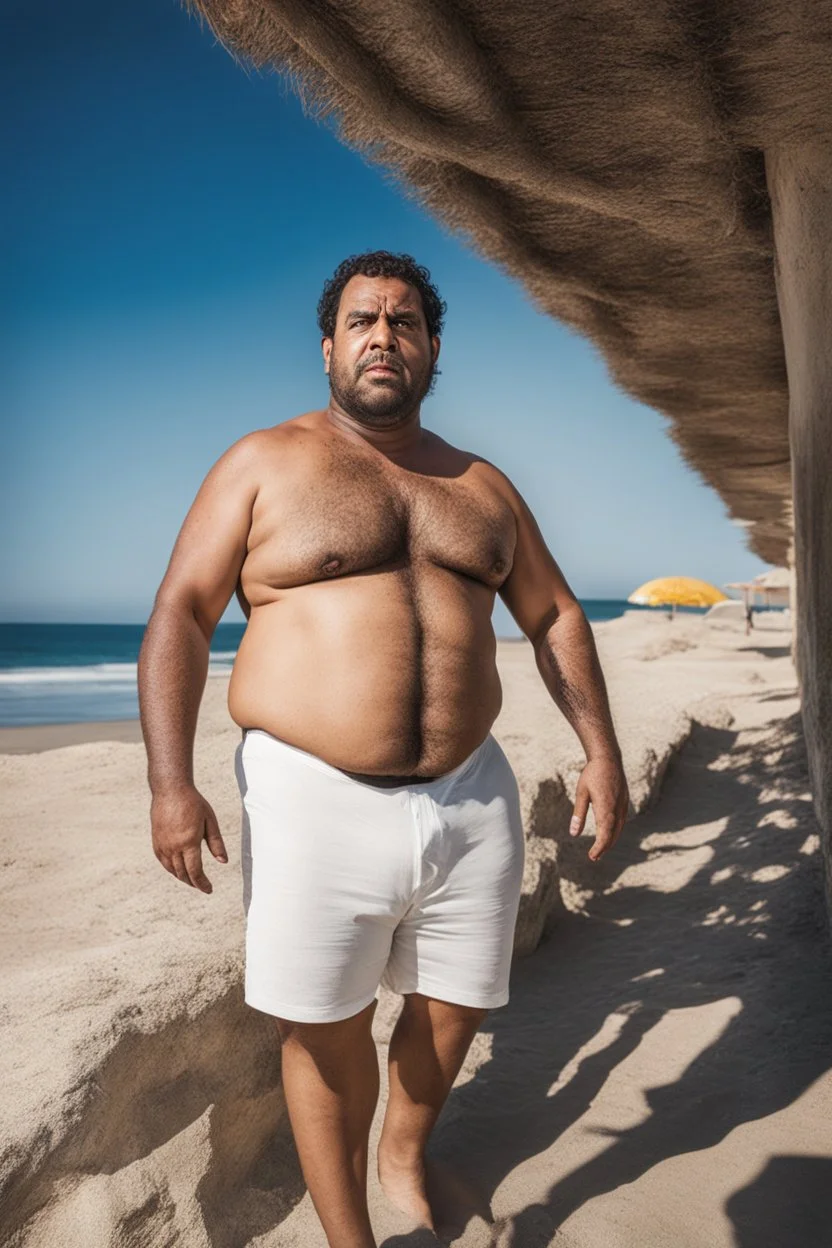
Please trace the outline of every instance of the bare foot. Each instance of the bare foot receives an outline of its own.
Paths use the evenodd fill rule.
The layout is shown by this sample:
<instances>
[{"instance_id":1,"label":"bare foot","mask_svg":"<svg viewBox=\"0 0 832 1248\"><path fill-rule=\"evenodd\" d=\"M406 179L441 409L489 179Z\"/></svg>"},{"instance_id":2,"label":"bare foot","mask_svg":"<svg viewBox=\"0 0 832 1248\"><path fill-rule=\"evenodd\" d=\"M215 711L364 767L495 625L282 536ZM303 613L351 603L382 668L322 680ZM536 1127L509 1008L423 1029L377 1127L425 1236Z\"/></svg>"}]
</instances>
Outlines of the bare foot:
<instances>
[{"instance_id":1,"label":"bare foot","mask_svg":"<svg viewBox=\"0 0 832 1248\"><path fill-rule=\"evenodd\" d=\"M494 1221L488 1200L472 1183L443 1162L428 1159L426 1163L427 1190L434 1221L434 1229L440 1237L455 1237L461 1235L472 1218L480 1218L488 1225Z\"/></svg>"},{"instance_id":2,"label":"bare foot","mask_svg":"<svg viewBox=\"0 0 832 1248\"><path fill-rule=\"evenodd\" d=\"M392 1204L409 1217L419 1226L423 1226L433 1231L435 1229L431 1210L426 1191L425 1165L423 1159L416 1161L404 1161L394 1157L379 1146L377 1157L377 1163L379 1182L385 1194Z\"/></svg>"}]
</instances>

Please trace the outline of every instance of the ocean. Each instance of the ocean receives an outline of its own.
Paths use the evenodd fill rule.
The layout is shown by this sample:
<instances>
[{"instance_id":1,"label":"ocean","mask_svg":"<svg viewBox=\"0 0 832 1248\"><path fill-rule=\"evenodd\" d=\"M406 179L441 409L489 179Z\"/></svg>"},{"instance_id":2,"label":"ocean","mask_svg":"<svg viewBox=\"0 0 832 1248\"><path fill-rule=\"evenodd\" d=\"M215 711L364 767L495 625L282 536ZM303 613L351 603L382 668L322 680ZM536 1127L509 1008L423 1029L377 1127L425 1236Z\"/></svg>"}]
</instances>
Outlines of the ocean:
<instances>
[{"instance_id":1,"label":"ocean","mask_svg":"<svg viewBox=\"0 0 832 1248\"><path fill-rule=\"evenodd\" d=\"M137 659L145 625L110 624L0 623L0 726L12 726L130 719L138 716L136 681ZM246 624L242 623L219 624L212 641L209 675L229 673ZM581 603L590 621L611 620L634 608L624 600L585 600Z\"/></svg>"}]
</instances>

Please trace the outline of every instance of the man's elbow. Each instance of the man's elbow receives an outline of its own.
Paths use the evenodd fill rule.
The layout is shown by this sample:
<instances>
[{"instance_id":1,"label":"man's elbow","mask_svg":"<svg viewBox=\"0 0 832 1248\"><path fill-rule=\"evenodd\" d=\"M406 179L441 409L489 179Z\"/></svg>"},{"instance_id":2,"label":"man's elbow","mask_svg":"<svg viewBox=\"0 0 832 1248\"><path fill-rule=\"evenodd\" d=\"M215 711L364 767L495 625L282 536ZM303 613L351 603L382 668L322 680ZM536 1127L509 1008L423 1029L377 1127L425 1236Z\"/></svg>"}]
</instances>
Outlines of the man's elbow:
<instances>
[{"instance_id":1,"label":"man's elbow","mask_svg":"<svg viewBox=\"0 0 832 1248\"><path fill-rule=\"evenodd\" d=\"M535 651L543 643L548 635L549 631L558 618L559 614L558 606L553 604L539 619L536 625L531 628L527 634Z\"/></svg>"},{"instance_id":2,"label":"man's elbow","mask_svg":"<svg viewBox=\"0 0 832 1248\"><path fill-rule=\"evenodd\" d=\"M576 598L564 604L553 603L549 609L542 615L536 627L531 630L528 635L534 649L537 650L546 640L553 626L557 624L572 622L585 621L584 612Z\"/></svg>"},{"instance_id":3,"label":"man's elbow","mask_svg":"<svg viewBox=\"0 0 832 1248\"><path fill-rule=\"evenodd\" d=\"M209 643L213 635L215 625L195 594L181 587L165 586L164 581L156 596L149 623L153 622L160 623L165 622L174 627L187 628L196 626Z\"/></svg>"}]
</instances>

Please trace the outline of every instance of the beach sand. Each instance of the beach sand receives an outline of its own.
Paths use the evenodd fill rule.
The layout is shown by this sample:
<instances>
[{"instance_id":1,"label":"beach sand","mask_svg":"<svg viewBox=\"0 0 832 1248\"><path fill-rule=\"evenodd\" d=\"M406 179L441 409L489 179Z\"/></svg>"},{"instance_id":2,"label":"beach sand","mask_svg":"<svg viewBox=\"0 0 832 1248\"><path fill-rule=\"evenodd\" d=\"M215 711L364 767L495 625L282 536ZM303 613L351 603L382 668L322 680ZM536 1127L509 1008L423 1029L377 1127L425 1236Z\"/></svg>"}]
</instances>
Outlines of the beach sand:
<instances>
[{"instance_id":1,"label":"beach sand","mask_svg":"<svg viewBox=\"0 0 832 1248\"><path fill-rule=\"evenodd\" d=\"M32 725L8 727L0 726L0 754L29 754L96 741L141 743L142 735L138 719L112 721L94 721L79 723Z\"/></svg>"},{"instance_id":2,"label":"beach sand","mask_svg":"<svg viewBox=\"0 0 832 1248\"><path fill-rule=\"evenodd\" d=\"M506 702L494 730L517 772L529 840L519 946L537 951L514 961L511 1003L486 1018L437 1129L431 1153L453 1175L457 1244L498 1248L823 1248L832 1220L832 965L788 634L772 626L745 633L698 619L637 614L595 627L632 790L634 813L616 849L595 867L564 832L582 756L579 745L545 692L528 645L507 643L498 648ZM187 1248L317 1248L325 1244L300 1177L285 1115L273 1023L241 1002L243 907L239 871L239 805L232 764L240 733L224 711L225 680L213 680L206 691L197 740L197 780L219 814L231 862L206 866L216 888L210 898L174 882L150 853L143 749L133 741L96 739L52 749L30 731L30 752L0 756L4 898L0 926L4 967L0 1181L0 1241L16 1248L183 1245ZM427 1232L411 1231L370 1180L371 1210L379 1244L401 1248L437 1243ZM382 1058L401 1000L382 992L374 1026ZM4 743L11 748L27 741L16 728Z\"/></svg>"}]
</instances>

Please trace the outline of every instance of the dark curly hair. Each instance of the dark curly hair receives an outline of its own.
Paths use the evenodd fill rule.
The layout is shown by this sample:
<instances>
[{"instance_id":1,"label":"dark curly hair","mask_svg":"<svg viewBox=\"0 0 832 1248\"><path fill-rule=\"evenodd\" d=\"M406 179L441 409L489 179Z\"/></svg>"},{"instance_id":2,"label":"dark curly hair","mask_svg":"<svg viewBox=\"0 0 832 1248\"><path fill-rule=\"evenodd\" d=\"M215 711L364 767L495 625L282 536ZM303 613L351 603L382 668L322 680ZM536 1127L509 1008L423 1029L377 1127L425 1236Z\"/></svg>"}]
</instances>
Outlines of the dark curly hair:
<instances>
[{"instance_id":1,"label":"dark curly hair","mask_svg":"<svg viewBox=\"0 0 832 1248\"><path fill-rule=\"evenodd\" d=\"M446 307L431 279L428 269L418 263L408 254L397 254L380 250L351 256L340 263L331 277L326 281L317 308L317 319L322 336L330 338L334 336L338 308L342 292L348 281L357 274L369 277L387 277L398 278L418 290L422 301L429 336L441 336Z\"/></svg>"}]
</instances>

